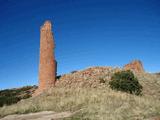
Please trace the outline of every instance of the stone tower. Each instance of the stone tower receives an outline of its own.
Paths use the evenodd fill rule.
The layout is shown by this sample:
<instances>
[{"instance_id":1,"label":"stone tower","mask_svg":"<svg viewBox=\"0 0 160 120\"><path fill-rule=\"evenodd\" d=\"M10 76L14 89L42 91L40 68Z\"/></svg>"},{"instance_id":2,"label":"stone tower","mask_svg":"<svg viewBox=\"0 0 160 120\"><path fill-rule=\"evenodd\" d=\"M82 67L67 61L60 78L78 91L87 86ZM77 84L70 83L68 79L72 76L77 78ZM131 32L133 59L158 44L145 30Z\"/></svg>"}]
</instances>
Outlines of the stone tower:
<instances>
[{"instance_id":1,"label":"stone tower","mask_svg":"<svg viewBox=\"0 0 160 120\"><path fill-rule=\"evenodd\" d=\"M124 68L126 70L131 70L137 73L144 73L145 71L143 67L143 65L141 61L139 60L135 60L130 63L125 65Z\"/></svg>"},{"instance_id":2,"label":"stone tower","mask_svg":"<svg viewBox=\"0 0 160 120\"><path fill-rule=\"evenodd\" d=\"M57 64L55 58L54 52L55 48L54 39L52 31L52 25L50 21L45 21L44 25L41 26L40 33L40 55L39 72L39 83L38 90L36 92L37 94L42 92L47 89L54 86L56 81L56 74Z\"/></svg>"}]
</instances>

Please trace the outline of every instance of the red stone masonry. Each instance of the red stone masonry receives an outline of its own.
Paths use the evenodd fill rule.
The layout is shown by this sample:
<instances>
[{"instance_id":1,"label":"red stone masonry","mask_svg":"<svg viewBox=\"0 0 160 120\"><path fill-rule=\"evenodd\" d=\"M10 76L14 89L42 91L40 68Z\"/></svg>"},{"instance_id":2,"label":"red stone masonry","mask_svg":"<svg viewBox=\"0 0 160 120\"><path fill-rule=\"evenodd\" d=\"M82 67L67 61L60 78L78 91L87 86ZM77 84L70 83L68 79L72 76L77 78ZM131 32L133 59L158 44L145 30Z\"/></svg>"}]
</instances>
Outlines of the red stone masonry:
<instances>
[{"instance_id":1,"label":"red stone masonry","mask_svg":"<svg viewBox=\"0 0 160 120\"><path fill-rule=\"evenodd\" d=\"M124 68L126 70L131 70L137 73L144 73L145 71L143 67L142 62L139 60L135 60L130 63L125 65Z\"/></svg>"},{"instance_id":2,"label":"red stone masonry","mask_svg":"<svg viewBox=\"0 0 160 120\"><path fill-rule=\"evenodd\" d=\"M38 94L49 88L53 87L55 85L56 79L56 74L57 64L55 59L54 52L55 47L53 34L52 31L52 26L50 21L46 21L42 27L41 25L40 34L40 55L39 72L39 84L38 89L35 94Z\"/></svg>"}]
</instances>

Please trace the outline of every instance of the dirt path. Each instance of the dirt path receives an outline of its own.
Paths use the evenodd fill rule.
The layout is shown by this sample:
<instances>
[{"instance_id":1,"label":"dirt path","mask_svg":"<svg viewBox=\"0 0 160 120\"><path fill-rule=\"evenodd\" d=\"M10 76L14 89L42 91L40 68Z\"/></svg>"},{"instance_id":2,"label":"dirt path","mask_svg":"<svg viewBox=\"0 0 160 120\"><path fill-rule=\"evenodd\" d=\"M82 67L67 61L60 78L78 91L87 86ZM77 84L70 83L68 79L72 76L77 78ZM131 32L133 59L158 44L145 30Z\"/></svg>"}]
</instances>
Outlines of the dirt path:
<instances>
[{"instance_id":1,"label":"dirt path","mask_svg":"<svg viewBox=\"0 0 160 120\"><path fill-rule=\"evenodd\" d=\"M0 120L57 120L57 119L69 117L73 115L75 113L68 112L64 112L58 113L51 111L45 111L41 112L35 113L26 114L16 115L18 114L13 115L9 115L1 119Z\"/></svg>"}]
</instances>

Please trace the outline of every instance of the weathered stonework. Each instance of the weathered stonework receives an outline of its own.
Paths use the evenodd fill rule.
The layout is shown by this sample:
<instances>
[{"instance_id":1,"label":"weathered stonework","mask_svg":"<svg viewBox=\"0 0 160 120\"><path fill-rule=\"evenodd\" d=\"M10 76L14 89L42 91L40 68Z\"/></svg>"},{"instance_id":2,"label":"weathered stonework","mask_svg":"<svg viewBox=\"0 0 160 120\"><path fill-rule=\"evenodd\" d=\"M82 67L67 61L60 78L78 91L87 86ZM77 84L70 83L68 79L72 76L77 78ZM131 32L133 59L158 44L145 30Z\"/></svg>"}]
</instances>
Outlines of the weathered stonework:
<instances>
[{"instance_id":1,"label":"weathered stonework","mask_svg":"<svg viewBox=\"0 0 160 120\"><path fill-rule=\"evenodd\" d=\"M141 73L145 72L141 61L137 60L134 60L136 61L132 61L131 63L125 65L124 68L125 70L129 70L133 71L137 73Z\"/></svg>"},{"instance_id":2,"label":"weathered stonework","mask_svg":"<svg viewBox=\"0 0 160 120\"><path fill-rule=\"evenodd\" d=\"M57 65L54 54L54 47L55 49L54 39L52 31L52 26L50 21L46 21L42 27L41 25L40 34L40 55L39 72L39 85L37 90L35 94L38 94L49 88L54 86L56 81L56 73Z\"/></svg>"}]
</instances>

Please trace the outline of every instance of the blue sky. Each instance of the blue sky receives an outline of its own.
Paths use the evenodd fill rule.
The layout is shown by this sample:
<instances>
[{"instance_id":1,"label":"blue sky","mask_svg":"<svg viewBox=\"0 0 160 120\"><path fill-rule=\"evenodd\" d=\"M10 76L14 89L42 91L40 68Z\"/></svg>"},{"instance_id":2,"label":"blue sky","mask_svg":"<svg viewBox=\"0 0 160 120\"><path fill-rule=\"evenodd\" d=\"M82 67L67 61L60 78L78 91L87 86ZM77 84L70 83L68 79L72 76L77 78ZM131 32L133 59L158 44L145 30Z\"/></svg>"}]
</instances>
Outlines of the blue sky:
<instances>
[{"instance_id":1,"label":"blue sky","mask_svg":"<svg viewBox=\"0 0 160 120\"><path fill-rule=\"evenodd\" d=\"M146 71L151 72L156 72L160 71L160 46L160 0L0 0L0 58L0 89L18 87L28 85L33 85L38 83L39 48L40 36L39 30L41 25L43 24L45 20L51 20L53 24L53 29L55 37L56 47L56 58L58 62L58 74L68 73L72 71L86 68L92 66L120 66L120 67L134 59L138 59L142 61Z\"/></svg>"}]
</instances>

